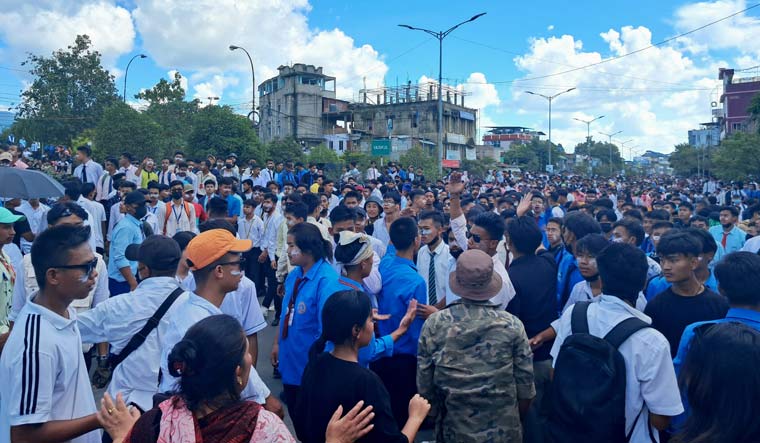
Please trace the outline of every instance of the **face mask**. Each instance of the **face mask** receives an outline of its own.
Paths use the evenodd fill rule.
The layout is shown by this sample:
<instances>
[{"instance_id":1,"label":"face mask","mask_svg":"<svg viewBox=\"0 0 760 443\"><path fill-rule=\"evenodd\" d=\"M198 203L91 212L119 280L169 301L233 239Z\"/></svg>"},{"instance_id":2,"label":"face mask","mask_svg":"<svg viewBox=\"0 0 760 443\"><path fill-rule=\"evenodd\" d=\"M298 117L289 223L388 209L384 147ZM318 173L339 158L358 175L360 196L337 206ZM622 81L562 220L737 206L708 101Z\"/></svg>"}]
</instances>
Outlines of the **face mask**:
<instances>
[{"instance_id":1,"label":"face mask","mask_svg":"<svg viewBox=\"0 0 760 443\"><path fill-rule=\"evenodd\" d=\"M624 241L622 237L614 237L610 240L614 243L623 243Z\"/></svg>"},{"instance_id":2,"label":"face mask","mask_svg":"<svg viewBox=\"0 0 760 443\"><path fill-rule=\"evenodd\" d=\"M604 233L608 233L612 231L612 223L606 222L602 222L604 223L600 223L602 230Z\"/></svg>"},{"instance_id":3,"label":"face mask","mask_svg":"<svg viewBox=\"0 0 760 443\"><path fill-rule=\"evenodd\" d=\"M174 191L171 193L172 199L178 200L176 199L181 199L183 195L183 192L181 191Z\"/></svg>"},{"instance_id":4,"label":"face mask","mask_svg":"<svg viewBox=\"0 0 760 443\"><path fill-rule=\"evenodd\" d=\"M233 167L233 165L231 164L225 164L225 167L228 169L232 169Z\"/></svg>"},{"instance_id":5,"label":"face mask","mask_svg":"<svg viewBox=\"0 0 760 443\"><path fill-rule=\"evenodd\" d=\"M661 237L659 236L652 236L652 240L655 242L658 242L659 241Z\"/></svg>"},{"instance_id":6,"label":"face mask","mask_svg":"<svg viewBox=\"0 0 760 443\"><path fill-rule=\"evenodd\" d=\"M147 212L147 208L143 205L142 205L135 209L135 215L133 216L139 220L146 216Z\"/></svg>"}]
</instances>

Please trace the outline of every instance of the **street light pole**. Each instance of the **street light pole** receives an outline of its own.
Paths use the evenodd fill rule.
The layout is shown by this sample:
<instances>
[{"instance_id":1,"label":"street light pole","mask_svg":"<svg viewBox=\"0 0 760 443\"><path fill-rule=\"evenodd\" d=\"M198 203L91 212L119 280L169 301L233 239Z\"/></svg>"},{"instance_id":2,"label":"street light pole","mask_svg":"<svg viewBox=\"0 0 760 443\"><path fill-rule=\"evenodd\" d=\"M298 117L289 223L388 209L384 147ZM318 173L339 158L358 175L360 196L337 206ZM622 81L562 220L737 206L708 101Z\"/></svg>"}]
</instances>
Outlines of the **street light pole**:
<instances>
[{"instance_id":1,"label":"street light pole","mask_svg":"<svg viewBox=\"0 0 760 443\"><path fill-rule=\"evenodd\" d=\"M552 112L552 103L553 99L563 94L567 93L576 89L575 87L571 88L553 95L549 96L534 92L530 91L524 91L529 94L542 97L548 100L549 105L548 128L548 140L549 144L548 149L548 158L547 165L552 164L551 158L552 138L551 139L552 122L551 118Z\"/></svg>"},{"instance_id":2,"label":"street light pole","mask_svg":"<svg viewBox=\"0 0 760 443\"><path fill-rule=\"evenodd\" d=\"M140 58L142 59L147 58L147 56L143 54L137 54L130 59L125 70L124 80L123 95L123 102L126 103L126 98L127 80L128 76L129 68L131 64L136 58Z\"/></svg>"},{"instance_id":3,"label":"street light pole","mask_svg":"<svg viewBox=\"0 0 760 443\"><path fill-rule=\"evenodd\" d=\"M249 60L251 69L252 77L252 83L253 87L252 92L252 105L251 118L254 128L256 128L255 120L256 105L255 107L256 91L255 72L253 62L249 52L245 48L238 46L234 45L230 45L228 50L233 51L239 49L245 52Z\"/></svg>"},{"instance_id":4,"label":"street light pole","mask_svg":"<svg viewBox=\"0 0 760 443\"><path fill-rule=\"evenodd\" d=\"M609 151L610 171L610 177L612 177L613 168L612 163L612 140L613 136L617 135L623 132L622 130L611 134L607 134L602 132L599 132L599 133L608 137L609 139Z\"/></svg>"},{"instance_id":5,"label":"street light pole","mask_svg":"<svg viewBox=\"0 0 760 443\"><path fill-rule=\"evenodd\" d=\"M438 146L440 158L439 159L439 175L443 174L443 161L445 158L445 151L443 145L443 112L442 89L442 47L443 39L460 26L466 23L471 22L486 14L485 12L476 15L452 27L445 31L435 31L403 24L397 26L412 30L416 30L424 32L433 36L439 41L439 63L438 88Z\"/></svg>"},{"instance_id":6,"label":"street light pole","mask_svg":"<svg viewBox=\"0 0 760 443\"><path fill-rule=\"evenodd\" d=\"M213 105L214 100L215 101L217 101L221 98L217 96L207 96L209 97L205 97L209 100L209 105Z\"/></svg>"}]
</instances>

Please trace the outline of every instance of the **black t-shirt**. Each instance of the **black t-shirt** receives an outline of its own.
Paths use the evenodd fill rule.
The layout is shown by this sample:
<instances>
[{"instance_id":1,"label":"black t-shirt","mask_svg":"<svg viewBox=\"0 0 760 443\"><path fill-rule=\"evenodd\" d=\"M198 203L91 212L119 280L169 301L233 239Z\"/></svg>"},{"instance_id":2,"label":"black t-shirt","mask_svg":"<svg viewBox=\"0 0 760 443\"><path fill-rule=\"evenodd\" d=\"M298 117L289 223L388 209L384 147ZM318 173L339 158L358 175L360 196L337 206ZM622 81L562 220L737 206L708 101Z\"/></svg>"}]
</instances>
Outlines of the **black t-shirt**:
<instances>
[{"instance_id":1,"label":"black t-shirt","mask_svg":"<svg viewBox=\"0 0 760 443\"><path fill-rule=\"evenodd\" d=\"M516 259L509 265L508 274L516 292L515 296L507 307L507 311L518 317L523 323L527 336L532 337L549 327L552 321L557 320L557 267L551 252L545 252L540 255L524 256ZM549 354L553 342L548 342L534 351L534 361L546 360L550 358Z\"/></svg>"},{"instance_id":2,"label":"black t-shirt","mask_svg":"<svg viewBox=\"0 0 760 443\"><path fill-rule=\"evenodd\" d=\"M728 302L726 298L707 288L701 293L695 296L681 296L674 293L671 287L656 295L647 305L645 309L645 314L651 317L653 327L662 333L669 340L672 357L676 355L682 334L687 325L697 322L724 318L729 308Z\"/></svg>"},{"instance_id":3,"label":"black t-shirt","mask_svg":"<svg viewBox=\"0 0 760 443\"><path fill-rule=\"evenodd\" d=\"M308 364L304 372L293 417L294 426L299 440L304 443L324 442L327 425L332 415L339 405L343 406L344 414L356 405L359 400L364 400L364 406L372 405L375 416L372 422L374 426L371 432L358 441L365 442L390 443L408 443L407 439L400 431L393 417L390 402L390 397L380 378L370 370L363 368L359 364L338 359L329 353L322 353Z\"/></svg>"},{"instance_id":4,"label":"black t-shirt","mask_svg":"<svg viewBox=\"0 0 760 443\"><path fill-rule=\"evenodd\" d=\"M13 209L9 209L11 213L18 216L22 216L23 218L16 221L13 225L15 233L13 240L13 243L20 247L20 240L23 235L31 231L30 225L24 214L20 212Z\"/></svg>"}]
</instances>

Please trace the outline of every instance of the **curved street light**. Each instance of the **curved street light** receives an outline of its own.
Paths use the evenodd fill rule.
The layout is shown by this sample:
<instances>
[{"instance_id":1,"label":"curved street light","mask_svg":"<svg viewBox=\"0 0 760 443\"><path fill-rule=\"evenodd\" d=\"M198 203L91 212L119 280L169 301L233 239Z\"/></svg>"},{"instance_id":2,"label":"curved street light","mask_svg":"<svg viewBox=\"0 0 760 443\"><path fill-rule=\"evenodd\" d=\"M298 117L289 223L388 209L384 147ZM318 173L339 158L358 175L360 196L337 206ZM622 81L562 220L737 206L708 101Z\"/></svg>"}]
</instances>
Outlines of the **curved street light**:
<instances>
[{"instance_id":1,"label":"curved street light","mask_svg":"<svg viewBox=\"0 0 760 443\"><path fill-rule=\"evenodd\" d=\"M254 118L256 108L255 101L256 95L256 91L255 72L253 63L252 58L249 52L245 48L238 46L234 45L230 45L229 48L230 51L234 51L239 49L244 51L249 60L251 69L252 77L252 102L251 121L255 128L255 120L254 122L255 116Z\"/></svg>"},{"instance_id":2,"label":"curved street light","mask_svg":"<svg viewBox=\"0 0 760 443\"><path fill-rule=\"evenodd\" d=\"M129 68L131 64L136 58L140 58L142 59L147 58L147 56L143 54L137 54L130 59L125 70L124 82L123 93L123 100L125 104L126 102L126 98L127 80L128 76Z\"/></svg>"},{"instance_id":3,"label":"curved street light","mask_svg":"<svg viewBox=\"0 0 760 443\"><path fill-rule=\"evenodd\" d=\"M551 127L552 103L553 99L561 95L572 91L576 89L576 86L566 90L550 96L530 91L524 91L528 94L537 96L542 97L548 100L549 104L548 136L549 145L548 150L548 160L547 165L552 164L551 159Z\"/></svg>"}]
</instances>

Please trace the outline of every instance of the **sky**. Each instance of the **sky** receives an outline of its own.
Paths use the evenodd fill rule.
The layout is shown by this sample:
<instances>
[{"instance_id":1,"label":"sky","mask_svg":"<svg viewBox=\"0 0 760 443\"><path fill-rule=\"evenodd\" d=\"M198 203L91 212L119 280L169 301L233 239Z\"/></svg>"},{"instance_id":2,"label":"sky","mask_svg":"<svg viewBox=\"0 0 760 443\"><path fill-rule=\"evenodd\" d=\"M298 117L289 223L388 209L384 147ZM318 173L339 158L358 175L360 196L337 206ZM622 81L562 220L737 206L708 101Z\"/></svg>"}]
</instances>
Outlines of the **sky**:
<instances>
[{"instance_id":1,"label":"sky","mask_svg":"<svg viewBox=\"0 0 760 443\"><path fill-rule=\"evenodd\" d=\"M443 42L443 81L468 93L464 104L479 109L479 137L491 126L522 126L548 132L548 101L525 91L551 95L573 88L578 88L555 99L552 106L552 140L563 145L568 152L586 137L587 126L579 121L605 115L591 125L591 135L597 140L622 130L612 141L624 145L624 158L649 150L666 153L687 140L687 131L711 119L711 102L719 100L718 68L748 69L741 76L760 76L760 6L677 39L673 38L758 4L742 0L613 2L597 0L526 2L425 0L372 2L361 0L63 0L0 0L0 111L14 107L31 78L20 66L28 53L47 55L73 42L76 34L88 34L111 72L121 95L126 65L138 53L148 57L134 60L129 70L127 98L139 106L133 95L178 71L189 96L207 103L210 96L244 114L251 106L252 86L250 65L244 53L227 49L232 44L246 48L252 54L257 84L276 75L277 66L301 62L324 67L324 73L335 77L338 98L358 100L359 90L438 78L438 41L429 35L396 26L402 24L442 31L482 11L488 14L455 30ZM670 38L668 43L645 49ZM601 62L598 66L576 69Z\"/></svg>"}]
</instances>

